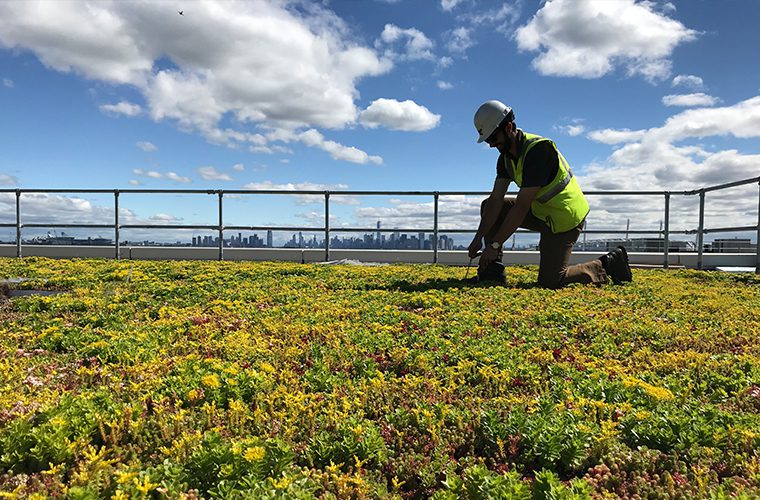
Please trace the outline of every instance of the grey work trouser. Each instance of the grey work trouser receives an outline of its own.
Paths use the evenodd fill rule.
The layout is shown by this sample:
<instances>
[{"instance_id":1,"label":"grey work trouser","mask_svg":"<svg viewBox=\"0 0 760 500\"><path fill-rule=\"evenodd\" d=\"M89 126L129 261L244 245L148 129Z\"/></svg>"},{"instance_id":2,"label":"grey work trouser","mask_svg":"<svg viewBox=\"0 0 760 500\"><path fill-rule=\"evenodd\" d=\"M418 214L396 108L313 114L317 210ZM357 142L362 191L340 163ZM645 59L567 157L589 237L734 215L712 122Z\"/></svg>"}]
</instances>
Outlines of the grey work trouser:
<instances>
[{"instance_id":1,"label":"grey work trouser","mask_svg":"<svg viewBox=\"0 0 760 500\"><path fill-rule=\"evenodd\" d=\"M591 283L600 284L608 282L608 278L600 260L596 259L583 263L574 265L568 265L573 247L582 231L585 221L581 222L577 227L562 233L553 233L547 224L529 212L519 227L539 232L540 236L539 246L540 258L538 281L539 286L547 288L560 288L571 283ZM510 211L516 205L516 198L505 198L504 203L495 224L485 235L486 244L490 244ZM481 204L481 214L483 213L487 200Z\"/></svg>"}]
</instances>

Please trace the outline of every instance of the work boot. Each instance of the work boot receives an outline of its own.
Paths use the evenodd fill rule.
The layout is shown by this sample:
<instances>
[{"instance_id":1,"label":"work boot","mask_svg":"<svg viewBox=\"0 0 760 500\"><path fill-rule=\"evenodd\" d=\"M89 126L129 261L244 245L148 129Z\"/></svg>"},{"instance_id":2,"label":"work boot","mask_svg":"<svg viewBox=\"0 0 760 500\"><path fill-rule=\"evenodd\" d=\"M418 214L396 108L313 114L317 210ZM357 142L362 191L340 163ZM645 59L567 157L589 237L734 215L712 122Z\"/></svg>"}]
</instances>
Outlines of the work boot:
<instances>
[{"instance_id":1,"label":"work boot","mask_svg":"<svg viewBox=\"0 0 760 500\"><path fill-rule=\"evenodd\" d=\"M632 275L626 249L622 246L618 246L616 249L599 258L607 274L612 280L614 284L619 284L623 282L632 282Z\"/></svg>"},{"instance_id":2,"label":"work boot","mask_svg":"<svg viewBox=\"0 0 760 500\"><path fill-rule=\"evenodd\" d=\"M503 263L499 261L493 261L482 272L479 268L477 275L477 282L481 282L492 281L498 284L506 285L506 280L505 267Z\"/></svg>"}]
</instances>

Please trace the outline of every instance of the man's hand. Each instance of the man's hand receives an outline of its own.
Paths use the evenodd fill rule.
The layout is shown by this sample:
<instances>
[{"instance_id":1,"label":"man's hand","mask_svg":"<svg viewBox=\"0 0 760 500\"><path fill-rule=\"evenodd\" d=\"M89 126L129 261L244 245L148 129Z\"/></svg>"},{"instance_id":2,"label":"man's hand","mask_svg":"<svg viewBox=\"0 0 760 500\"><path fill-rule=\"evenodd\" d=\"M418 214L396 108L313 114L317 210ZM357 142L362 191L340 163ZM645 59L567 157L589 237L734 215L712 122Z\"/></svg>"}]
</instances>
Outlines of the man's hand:
<instances>
[{"instance_id":1,"label":"man's hand","mask_svg":"<svg viewBox=\"0 0 760 500\"><path fill-rule=\"evenodd\" d=\"M487 266L496 260L498 256L498 250L487 244L480 258L479 265L479 269L484 270L488 267Z\"/></svg>"},{"instance_id":2,"label":"man's hand","mask_svg":"<svg viewBox=\"0 0 760 500\"><path fill-rule=\"evenodd\" d=\"M468 247L468 256L472 259L476 257L480 251L482 247L482 238L478 238L477 235L472 241Z\"/></svg>"}]
</instances>

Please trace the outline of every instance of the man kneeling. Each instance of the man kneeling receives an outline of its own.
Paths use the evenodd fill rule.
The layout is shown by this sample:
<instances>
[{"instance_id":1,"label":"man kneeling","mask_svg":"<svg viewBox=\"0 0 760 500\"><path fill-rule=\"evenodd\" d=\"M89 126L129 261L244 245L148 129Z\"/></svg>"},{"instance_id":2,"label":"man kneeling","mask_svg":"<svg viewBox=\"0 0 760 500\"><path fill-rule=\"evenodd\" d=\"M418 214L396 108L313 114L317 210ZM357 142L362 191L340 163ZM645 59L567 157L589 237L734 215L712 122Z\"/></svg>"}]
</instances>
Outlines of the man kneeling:
<instances>
[{"instance_id":1,"label":"man kneeling","mask_svg":"<svg viewBox=\"0 0 760 500\"><path fill-rule=\"evenodd\" d=\"M500 152L497 162L497 176L490 196L481 204L481 220L476 234L468 248L469 258L474 258L483 249L478 270L478 279L506 282L502 263L502 244L520 227L540 232L540 260L538 282L541 287L559 288L571 283L607 283L610 279L615 283L630 282L632 278L626 250L622 246L597 259L577 265L568 265L573 247L583 229L589 206L567 162L551 140L537 135L526 133L516 127L513 110L499 101L487 101L477 111L474 118L475 126L479 134L478 143L485 142ZM505 198L508 186L513 180L520 188L516 198Z\"/></svg>"}]
</instances>

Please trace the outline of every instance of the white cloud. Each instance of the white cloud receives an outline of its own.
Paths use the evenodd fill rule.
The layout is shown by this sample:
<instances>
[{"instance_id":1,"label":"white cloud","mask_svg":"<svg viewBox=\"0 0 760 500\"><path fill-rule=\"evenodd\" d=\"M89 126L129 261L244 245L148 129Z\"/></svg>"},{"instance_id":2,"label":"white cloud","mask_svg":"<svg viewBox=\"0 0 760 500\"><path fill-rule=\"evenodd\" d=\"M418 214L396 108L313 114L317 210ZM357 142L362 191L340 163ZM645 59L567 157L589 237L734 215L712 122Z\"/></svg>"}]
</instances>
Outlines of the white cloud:
<instances>
[{"instance_id":1,"label":"white cloud","mask_svg":"<svg viewBox=\"0 0 760 500\"><path fill-rule=\"evenodd\" d=\"M616 66L622 66L629 76L640 75L651 83L669 77L671 63L668 59L676 46L695 39L698 33L685 27L682 23L654 11L654 3L631 0L604 1L584 0L555 0L544 4L528 23L517 30L515 36L519 50L539 52L532 64L540 74L555 76L572 76L584 78L599 78L613 71Z\"/></svg>"},{"instance_id":2,"label":"white cloud","mask_svg":"<svg viewBox=\"0 0 760 500\"><path fill-rule=\"evenodd\" d=\"M272 190L295 191L307 191L344 190L348 189L348 185L344 184L323 184L307 182L295 183L274 183L271 181L264 181L260 182L254 182L248 183L243 186L244 189L259 190Z\"/></svg>"},{"instance_id":3,"label":"white cloud","mask_svg":"<svg viewBox=\"0 0 760 500\"><path fill-rule=\"evenodd\" d=\"M410 131L426 131L436 127L440 121L441 116L430 112L427 108L409 100L401 102L391 99L380 98L372 102L369 107L360 113L360 121L365 127L372 128L383 126L393 130Z\"/></svg>"},{"instance_id":4,"label":"white cloud","mask_svg":"<svg viewBox=\"0 0 760 500\"><path fill-rule=\"evenodd\" d=\"M389 201L391 206L377 206L357 208L354 213L362 226L371 227L378 220L382 221L383 227L396 227L426 229L432 229L433 225L434 206L433 202L417 202L406 199L394 199ZM444 229L471 229L474 233L480 221L480 206L485 196L443 196L439 197L439 228Z\"/></svg>"},{"instance_id":5,"label":"white cloud","mask_svg":"<svg viewBox=\"0 0 760 500\"><path fill-rule=\"evenodd\" d=\"M449 51L449 52L463 56L467 50L477 43L471 38L471 30L465 27L459 27L446 34L447 42L446 47Z\"/></svg>"},{"instance_id":6,"label":"white cloud","mask_svg":"<svg viewBox=\"0 0 760 500\"><path fill-rule=\"evenodd\" d=\"M24 48L33 50L44 65L59 71L80 73L89 78L115 83L144 84L152 66L154 54L147 44L140 44L129 23L116 7L117 3L105 2L98 4L89 4L67 1L26 1L22 2L4 2L0 10L0 16L4 21L0 27L0 45L10 48Z\"/></svg>"},{"instance_id":7,"label":"white cloud","mask_svg":"<svg viewBox=\"0 0 760 500\"><path fill-rule=\"evenodd\" d=\"M325 216L323 212L313 211L308 212L296 213L295 216L305 221L308 226L318 227L323 225L325 220ZM340 227L347 227L348 225L343 221L341 217L330 213L329 220L330 218L330 227L334 229ZM317 238L321 238L320 234Z\"/></svg>"},{"instance_id":8,"label":"white cloud","mask_svg":"<svg viewBox=\"0 0 760 500\"><path fill-rule=\"evenodd\" d=\"M588 137L594 141L606 144L615 144L636 141L642 139L645 135L646 131L632 131L628 129L622 129L618 130L610 129L594 130L588 134Z\"/></svg>"},{"instance_id":9,"label":"white cloud","mask_svg":"<svg viewBox=\"0 0 760 500\"><path fill-rule=\"evenodd\" d=\"M493 5L499 5L498 1L490 4L484 5L485 9L480 9L474 12L466 13L459 15L456 19L470 24L476 31L482 31L485 26L510 38L514 36L514 29L522 14L522 0L503 1L498 8L489 9L488 6Z\"/></svg>"},{"instance_id":10,"label":"white cloud","mask_svg":"<svg viewBox=\"0 0 760 500\"><path fill-rule=\"evenodd\" d=\"M197 2L185 16L177 16L175 7L163 2L125 2L110 0L92 2L42 1L0 2L0 47L31 51L48 67L61 72L73 72L90 79L116 84L130 84L143 95L147 114L155 121L173 121L183 130L201 134L210 141L232 146L243 142L259 148L270 146L260 143L260 135L247 132L247 127L283 128L291 131L319 127L339 129L355 124L358 114L356 104L358 80L388 72L394 64L374 50L358 43L346 23L320 4L255 0L244 2ZM408 57L426 57L426 37L408 31ZM102 111L133 116L143 111L139 106L126 102L101 106ZM238 130L220 130L219 124L226 118L233 119ZM161 57L170 60L171 66L155 64Z\"/></svg>"},{"instance_id":11,"label":"white cloud","mask_svg":"<svg viewBox=\"0 0 760 500\"><path fill-rule=\"evenodd\" d=\"M174 216L170 214L162 213L158 213L148 217L148 221L166 223L181 222L184 218Z\"/></svg>"},{"instance_id":12,"label":"white cloud","mask_svg":"<svg viewBox=\"0 0 760 500\"><path fill-rule=\"evenodd\" d=\"M760 137L760 95L730 106L714 108L702 108L683 111L667 119L662 127L633 131L626 129L619 130L607 129L589 133L590 139L608 144L623 143L646 142L650 137L657 141L671 143L693 138L701 138L715 136L732 136L738 138L755 138Z\"/></svg>"},{"instance_id":13,"label":"white cloud","mask_svg":"<svg viewBox=\"0 0 760 500\"><path fill-rule=\"evenodd\" d=\"M238 163L233 165L233 170L240 172L244 171L245 169L244 165L242 163Z\"/></svg>"},{"instance_id":14,"label":"white cloud","mask_svg":"<svg viewBox=\"0 0 760 500\"><path fill-rule=\"evenodd\" d=\"M128 181L131 186L140 186L144 184L140 181L136 179L131 179Z\"/></svg>"},{"instance_id":15,"label":"white cloud","mask_svg":"<svg viewBox=\"0 0 760 500\"><path fill-rule=\"evenodd\" d=\"M570 123L563 125L555 125L554 129L559 131L564 134L573 137L580 135L586 131L586 127L582 123L584 119L578 118L574 118L576 119L570 120Z\"/></svg>"},{"instance_id":16,"label":"white cloud","mask_svg":"<svg viewBox=\"0 0 760 500\"><path fill-rule=\"evenodd\" d=\"M348 185L344 184L323 184L307 182L297 183L274 183L271 181L263 181L261 182L254 182L245 184L242 189L260 190L299 191L339 191L348 189ZM356 197L346 195L342 196L335 192L336 196L331 196L330 202L341 205L359 205L360 203ZM318 203L324 203L324 195L295 195L298 204L304 205Z\"/></svg>"},{"instance_id":17,"label":"white cloud","mask_svg":"<svg viewBox=\"0 0 760 500\"><path fill-rule=\"evenodd\" d=\"M453 88L455 86L449 82L438 80L436 83L437 87L442 90L449 90Z\"/></svg>"},{"instance_id":18,"label":"white cloud","mask_svg":"<svg viewBox=\"0 0 760 500\"><path fill-rule=\"evenodd\" d=\"M568 136L574 137L583 133L583 132L587 128L582 125L565 125L562 129Z\"/></svg>"},{"instance_id":19,"label":"white cloud","mask_svg":"<svg viewBox=\"0 0 760 500\"><path fill-rule=\"evenodd\" d=\"M4 86L8 88L12 88L14 87L14 83L11 79L5 78L4 77L2 81Z\"/></svg>"},{"instance_id":20,"label":"white cloud","mask_svg":"<svg viewBox=\"0 0 760 500\"><path fill-rule=\"evenodd\" d=\"M438 62L438 66L442 68L446 68L452 65L454 60L450 57L448 56L444 56L440 58Z\"/></svg>"},{"instance_id":21,"label":"white cloud","mask_svg":"<svg viewBox=\"0 0 760 500\"><path fill-rule=\"evenodd\" d=\"M182 183L188 183L192 182L190 178L178 175L177 173L173 172L168 172L163 176L167 179L175 182Z\"/></svg>"},{"instance_id":22,"label":"white cloud","mask_svg":"<svg viewBox=\"0 0 760 500\"><path fill-rule=\"evenodd\" d=\"M621 144L605 161L590 164L579 177L584 190L607 189L648 190L689 190L757 176L760 154L744 154L735 149L715 150L704 145L683 143L689 140L723 136L750 139L760 138L760 95L730 106L686 110L668 118L661 126L643 130L601 130L588 134L589 138L608 144ZM708 213L712 227L725 226L727 216L731 219L730 226L751 225L756 223L757 193L756 185L749 188L715 192L707 195L714 202ZM631 197L608 199L594 197L596 217L595 225L620 223L622 217L630 217L635 213L635 223L641 227L647 222L651 228L662 215L661 205L641 198ZM693 229L696 223L693 197L681 203L674 214L674 224Z\"/></svg>"},{"instance_id":23,"label":"white cloud","mask_svg":"<svg viewBox=\"0 0 760 500\"><path fill-rule=\"evenodd\" d=\"M124 101L122 101L116 104L108 104L99 106L100 110L105 113L118 115L120 114L132 117L139 115L142 111L141 106L131 103Z\"/></svg>"},{"instance_id":24,"label":"white cloud","mask_svg":"<svg viewBox=\"0 0 760 500\"><path fill-rule=\"evenodd\" d=\"M24 193L21 198L22 222L30 223L57 222L61 223L74 221L84 223L113 222L113 206L110 207L110 217L98 217L95 213L93 204L89 201L77 196L50 195L42 193ZM12 215L15 221L15 195L10 193L0 193L0 219L8 220Z\"/></svg>"},{"instance_id":25,"label":"white cloud","mask_svg":"<svg viewBox=\"0 0 760 500\"><path fill-rule=\"evenodd\" d=\"M713 106L719 103L721 99L702 93L691 93L693 94L673 95L667 95L662 98L663 104L667 106L696 107L697 106Z\"/></svg>"},{"instance_id":26,"label":"white cloud","mask_svg":"<svg viewBox=\"0 0 760 500\"><path fill-rule=\"evenodd\" d=\"M702 89L704 85L702 78L697 76L691 75L677 75L672 81L671 86L676 87L681 86L696 90Z\"/></svg>"},{"instance_id":27,"label":"white cloud","mask_svg":"<svg viewBox=\"0 0 760 500\"><path fill-rule=\"evenodd\" d=\"M441 0L441 6L443 10L448 12L455 8L458 4L462 3L463 0Z\"/></svg>"},{"instance_id":28,"label":"white cloud","mask_svg":"<svg viewBox=\"0 0 760 500\"><path fill-rule=\"evenodd\" d=\"M203 180L212 181L231 181L233 180L228 174L218 171L215 167L211 166L206 166L204 167L199 167L197 171Z\"/></svg>"},{"instance_id":29,"label":"white cloud","mask_svg":"<svg viewBox=\"0 0 760 500\"><path fill-rule=\"evenodd\" d=\"M146 177L154 179L165 179L180 183L188 183L192 182L190 178L178 175L177 173L173 172L162 173L157 171L146 171L142 169L137 168L132 171L134 175L141 177Z\"/></svg>"},{"instance_id":30,"label":"white cloud","mask_svg":"<svg viewBox=\"0 0 760 500\"><path fill-rule=\"evenodd\" d=\"M755 138L760 137L760 95L731 106L686 110L668 119L662 128L656 130L669 140L674 141L689 138L699 138L711 136L732 136L740 138Z\"/></svg>"},{"instance_id":31,"label":"white cloud","mask_svg":"<svg viewBox=\"0 0 760 500\"><path fill-rule=\"evenodd\" d=\"M18 181L16 177L6 174L0 173L0 185L11 186L16 186L18 185Z\"/></svg>"},{"instance_id":32,"label":"white cloud","mask_svg":"<svg viewBox=\"0 0 760 500\"><path fill-rule=\"evenodd\" d=\"M112 224L114 220L114 209L113 202L102 204L82 197L40 193L24 193L21 198L22 222L41 224L63 224L67 223L86 224ZM157 214L151 217L141 217L134 211L121 205L119 209L119 220L121 224L132 225L145 225L154 223L159 220L182 220L167 214ZM11 193L0 193L0 221L5 222L15 221L15 195ZM98 235L113 239L113 231L108 229L73 229L56 230L59 236L64 231L69 236L84 237ZM122 230L121 239L135 239L139 240L155 238L155 231L148 229ZM43 236L48 229L27 228L23 234L24 239L32 237L36 233ZM184 234L191 234L193 230L187 230Z\"/></svg>"},{"instance_id":33,"label":"white cloud","mask_svg":"<svg viewBox=\"0 0 760 500\"><path fill-rule=\"evenodd\" d=\"M372 156L363 151L353 147L346 146L330 140L326 140L322 134L314 129L310 129L297 135L297 140L310 147L316 147L329 153L333 159L345 161L353 163L362 164L372 163L378 165L383 163L382 157L376 156Z\"/></svg>"},{"instance_id":34,"label":"white cloud","mask_svg":"<svg viewBox=\"0 0 760 500\"><path fill-rule=\"evenodd\" d=\"M405 60L409 61L422 60L427 60L434 61L435 57L432 52L434 44L424 33L415 28L404 29L392 24L386 24L380 38L375 44L378 49L384 49L384 53L385 57L391 60Z\"/></svg>"},{"instance_id":35,"label":"white cloud","mask_svg":"<svg viewBox=\"0 0 760 500\"><path fill-rule=\"evenodd\" d=\"M158 150L158 149L155 145L150 142L146 141L140 141L136 143L136 146L140 149L146 152L153 152Z\"/></svg>"}]
</instances>

